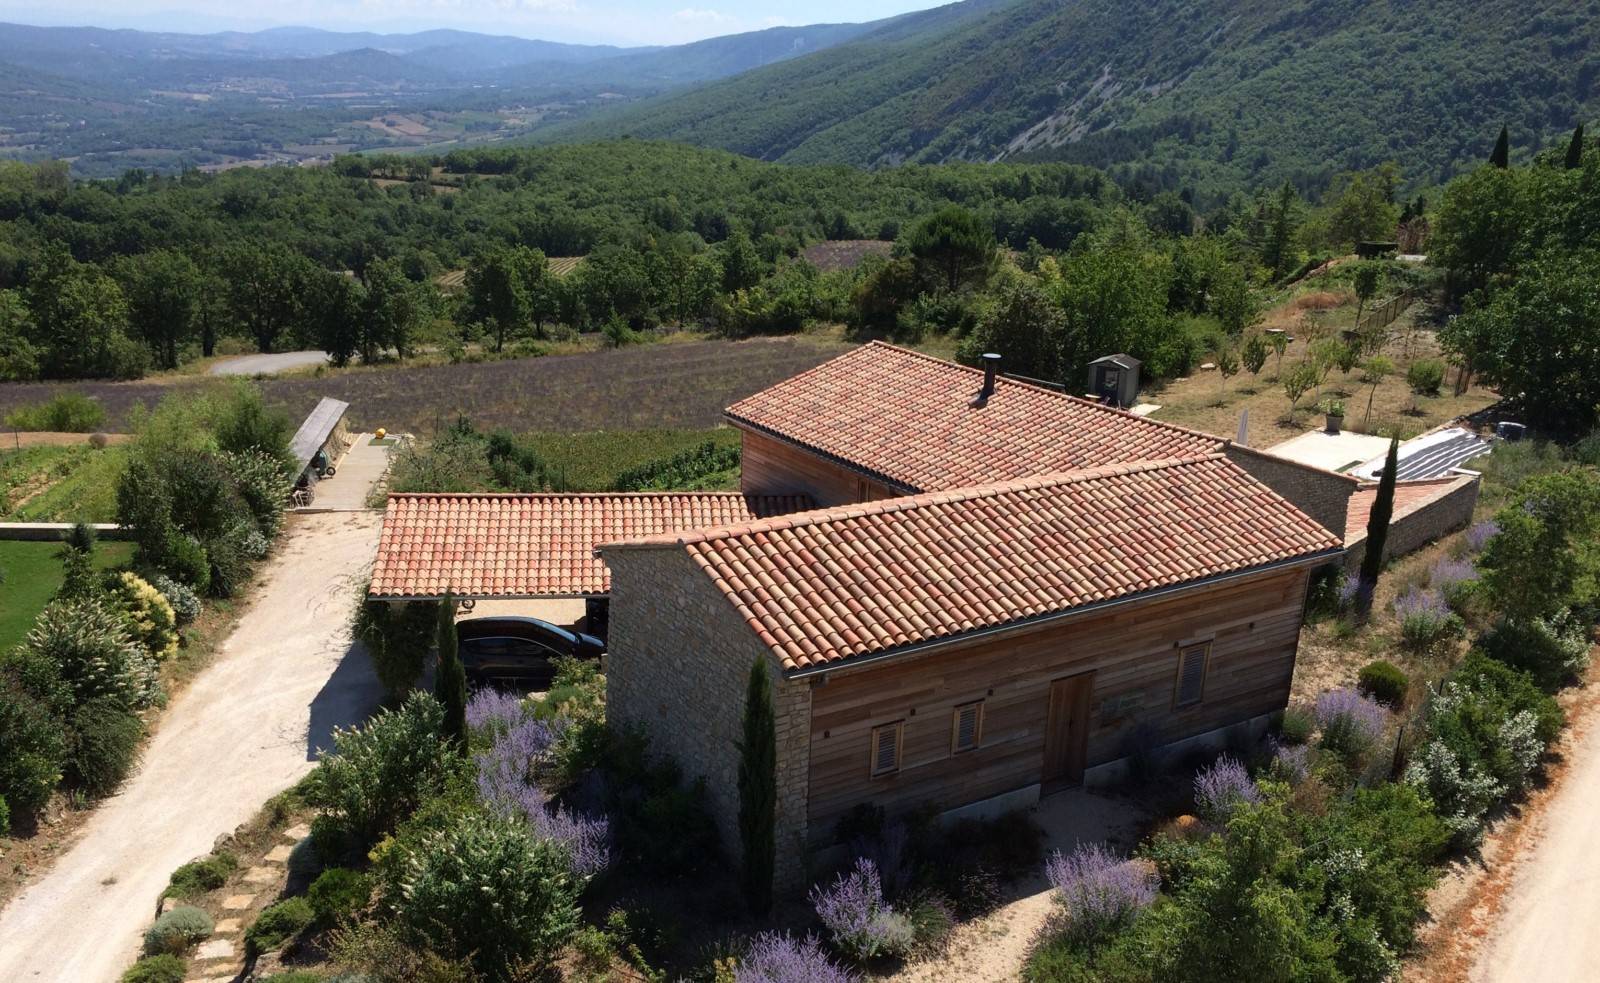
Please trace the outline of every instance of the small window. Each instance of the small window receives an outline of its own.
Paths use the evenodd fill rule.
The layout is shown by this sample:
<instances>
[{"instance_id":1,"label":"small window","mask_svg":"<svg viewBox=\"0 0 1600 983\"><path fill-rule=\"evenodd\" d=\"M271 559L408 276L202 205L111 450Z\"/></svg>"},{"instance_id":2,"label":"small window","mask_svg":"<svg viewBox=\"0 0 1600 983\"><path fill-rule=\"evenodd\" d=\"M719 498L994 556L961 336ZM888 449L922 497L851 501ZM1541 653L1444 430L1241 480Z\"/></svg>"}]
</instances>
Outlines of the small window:
<instances>
[{"instance_id":1,"label":"small window","mask_svg":"<svg viewBox=\"0 0 1600 983\"><path fill-rule=\"evenodd\" d=\"M871 733L871 776L876 777L893 773L899 770L901 762L901 750L903 731L903 720L874 727Z\"/></svg>"},{"instance_id":2,"label":"small window","mask_svg":"<svg viewBox=\"0 0 1600 983\"><path fill-rule=\"evenodd\" d=\"M980 700L954 707L952 723L952 754L977 749L981 744L984 701Z\"/></svg>"},{"instance_id":3,"label":"small window","mask_svg":"<svg viewBox=\"0 0 1600 983\"><path fill-rule=\"evenodd\" d=\"M1197 704L1202 701L1211 645L1210 641L1181 648L1176 686L1175 706L1180 708Z\"/></svg>"}]
</instances>

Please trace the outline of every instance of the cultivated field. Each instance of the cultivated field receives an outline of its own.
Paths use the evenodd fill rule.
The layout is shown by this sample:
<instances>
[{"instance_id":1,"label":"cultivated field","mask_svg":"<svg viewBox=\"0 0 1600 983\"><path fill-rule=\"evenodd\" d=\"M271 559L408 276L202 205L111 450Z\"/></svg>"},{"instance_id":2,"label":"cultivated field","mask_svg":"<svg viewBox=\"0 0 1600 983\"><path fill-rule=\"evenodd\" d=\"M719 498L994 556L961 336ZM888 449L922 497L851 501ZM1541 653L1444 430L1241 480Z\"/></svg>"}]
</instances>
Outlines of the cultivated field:
<instances>
[{"instance_id":1,"label":"cultivated field","mask_svg":"<svg viewBox=\"0 0 1600 983\"><path fill-rule=\"evenodd\" d=\"M802 250L801 257L821 272L853 269L870 256L888 256L893 248L894 242L877 240L834 240L816 243Z\"/></svg>"},{"instance_id":2,"label":"cultivated field","mask_svg":"<svg viewBox=\"0 0 1600 983\"><path fill-rule=\"evenodd\" d=\"M724 406L815 365L844 349L838 344L804 337L742 341L692 341L493 362L419 366L381 366L315 376L262 380L258 383L269 402L299 420L325 395L351 402L352 423L365 428L384 427L396 432L430 433L464 415L482 429L505 428L520 432L574 432L713 428L719 424ZM154 405L164 394L204 383L189 379L136 382L33 383L0 385L0 416L19 406L39 403L62 391L80 391L105 406L107 430L124 430L136 405Z\"/></svg>"}]
</instances>

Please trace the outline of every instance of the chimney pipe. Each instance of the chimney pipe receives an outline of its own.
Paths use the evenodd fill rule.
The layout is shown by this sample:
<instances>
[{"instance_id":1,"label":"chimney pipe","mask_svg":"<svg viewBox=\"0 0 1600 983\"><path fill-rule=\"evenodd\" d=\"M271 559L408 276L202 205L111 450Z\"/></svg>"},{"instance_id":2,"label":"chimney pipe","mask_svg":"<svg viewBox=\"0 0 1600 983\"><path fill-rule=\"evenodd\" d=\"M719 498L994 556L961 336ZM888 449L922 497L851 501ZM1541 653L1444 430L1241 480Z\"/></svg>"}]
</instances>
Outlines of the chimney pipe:
<instances>
[{"instance_id":1,"label":"chimney pipe","mask_svg":"<svg viewBox=\"0 0 1600 983\"><path fill-rule=\"evenodd\" d=\"M983 387L979 396L979 400L986 400L994 394L998 367L1001 360L1001 355L996 353L984 353L981 357L985 373Z\"/></svg>"}]
</instances>

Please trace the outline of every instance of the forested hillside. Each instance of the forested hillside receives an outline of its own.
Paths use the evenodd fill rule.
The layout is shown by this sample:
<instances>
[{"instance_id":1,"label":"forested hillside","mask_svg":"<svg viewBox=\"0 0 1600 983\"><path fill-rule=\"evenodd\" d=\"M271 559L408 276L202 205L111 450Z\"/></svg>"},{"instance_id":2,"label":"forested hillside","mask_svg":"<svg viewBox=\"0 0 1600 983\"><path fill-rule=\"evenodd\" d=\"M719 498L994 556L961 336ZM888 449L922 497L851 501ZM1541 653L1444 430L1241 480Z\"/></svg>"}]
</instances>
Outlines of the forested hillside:
<instances>
[{"instance_id":1,"label":"forested hillside","mask_svg":"<svg viewBox=\"0 0 1600 983\"><path fill-rule=\"evenodd\" d=\"M1395 159L1411 179L1440 183L1468 163L1485 158L1499 126L1510 126L1516 158L1600 110L1600 3L1496 0L1312 0L1268 4L1236 0L1020 0L987 6L976 19L948 16L913 25L894 24L827 51L546 132L569 138L627 134L685 140L772 160L861 164L1030 157L1090 163L1157 188L1216 192L1292 180L1304 190L1320 189L1336 173Z\"/></svg>"}]
</instances>

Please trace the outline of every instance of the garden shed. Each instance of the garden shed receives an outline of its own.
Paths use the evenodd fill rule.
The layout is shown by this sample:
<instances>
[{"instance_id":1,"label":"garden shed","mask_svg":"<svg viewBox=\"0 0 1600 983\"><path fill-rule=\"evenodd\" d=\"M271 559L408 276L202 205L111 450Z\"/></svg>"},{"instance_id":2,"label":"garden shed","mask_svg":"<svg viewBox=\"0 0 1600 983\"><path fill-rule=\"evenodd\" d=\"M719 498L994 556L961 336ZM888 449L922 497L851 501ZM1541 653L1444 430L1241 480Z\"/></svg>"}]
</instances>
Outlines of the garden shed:
<instances>
[{"instance_id":1,"label":"garden shed","mask_svg":"<svg viewBox=\"0 0 1600 983\"><path fill-rule=\"evenodd\" d=\"M1117 407L1130 407L1136 404L1140 385L1141 361L1124 353L1118 353L1094 360L1089 365L1088 388L1092 397Z\"/></svg>"}]
</instances>

